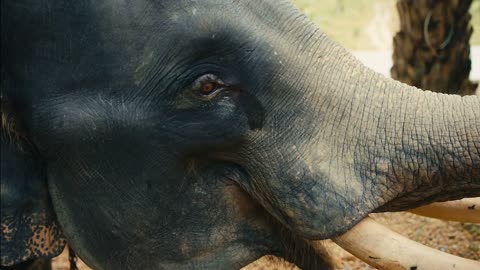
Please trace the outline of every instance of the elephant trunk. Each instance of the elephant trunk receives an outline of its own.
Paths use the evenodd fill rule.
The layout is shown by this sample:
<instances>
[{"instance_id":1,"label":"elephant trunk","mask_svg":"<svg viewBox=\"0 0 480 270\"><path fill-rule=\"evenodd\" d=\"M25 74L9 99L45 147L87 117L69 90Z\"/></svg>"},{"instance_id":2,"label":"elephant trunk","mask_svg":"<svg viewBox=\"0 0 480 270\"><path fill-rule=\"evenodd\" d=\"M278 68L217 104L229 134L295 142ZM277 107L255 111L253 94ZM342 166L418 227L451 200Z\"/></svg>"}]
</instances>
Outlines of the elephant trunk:
<instances>
[{"instance_id":1,"label":"elephant trunk","mask_svg":"<svg viewBox=\"0 0 480 270\"><path fill-rule=\"evenodd\" d=\"M252 156L252 160L281 160L270 165L264 175L253 175L252 182L246 188L275 217L293 231L308 239L323 239L338 236L354 226L371 212L400 211L417 207L433 202L480 196L480 96L454 96L423 91L385 77L367 68L349 53L322 34L312 33L307 44L312 46L295 47L295 59L284 61L280 68L288 68L279 72L285 75L278 78L275 87L286 87L290 96L279 99L282 103L272 105L277 115L285 116L280 120L289 119L288 125L279 125L274 121L281 118L273 116L272 126L282 126L282 132L276 132L274 139L277 151ZM281 56L283 47L278 47L275 53ZM255 162L247 171L254 171ZM266 183L264 179L277 179ZM295 108L288 111L282 108Z\"/></svg>"},{"instance_id":2,"label":"elephant trunk","mask_svg":"<svg viewBox=\"0 0 480 270\"><path fill-rule=\"evenodd\" d=\"M480 195L480 97L448 95L424 91L385 77L367 68L342 48L325 38L325 46L319 58L321 84L316 81L314 85L326 85L325 89L313 91L322 95L311 100L323 100L317 103L324 107L315 109L319 112L321 131L332 129L332 133L320 135L330 150L331 156L350 179L344 179L347 186L359 185L359 197L363 198L362 204L370 210L381 211L397 211L409 209L436 201L452 200ZM329 123L325 123L323 119L335 119Z\"/></svg>"},{"instance_id":3,"label":"elephant trunk","mask_svg":"<svg viewBox=\"0 0 480 270\"><path fill-rule=\"evenodd\" d=\"M323 134L322 139L332 150L334 163L329 164L328 169L339 167L336 173L327 174L337 185L335 198L344 198L338 209L322 208L323 213L334 213L342 218L329 218L328 226L352 229L333 239L340 246L367 263L380 269L423 267L436 267L448 269L472 269L480 266L478 262L456 257L421 245L392 232L365 216L370 212L397 211L410 209L433 202L480 196L480 97L439 94L421 90L387 78L368 69L342 49L333 49L342 52L334 57L322 57L322 69L326 71L321 79L327 82L326 96L318 97L319 104L328 104L323 108L318 108L319 115L329 115L320 119L319 126L324 127L323 119L336 119L329 124L335 130L330 134ZM478 198L460 202L436 204L418 209L424 215L467 222L478 222L475 206L479 202ZM308 241L315 248L322 245L320 241ZM323 196L319 203L329 198ZM316 232L323 232L317 227Z\"/></svg>"},{"instance_id":4,"label":"elephant trunk","mask_svg":"<svg viewBox=\"0 0 480 270\"><path fill-rule=\"evenodd\" d=\"M272 179L264 175L254 180L255 188L250 190L269 212L283 223L293 232L306 239L315 247L315 240L342 236L335 241L342 242L351 236L358 236L358 230L347 231L356 225L370 223L365 217L371 212L400 211L414 208L434 202L480 196L480 97L446 95L421 90L385 77L367 68L349 53L312 26L303 28L308 32L289 31L299 40L298 36L306 37L288 47L283 43L277 46L274 54L293 56L286 51L296 51L295 55L288 62L282 59L272 58L289 69L280 71L278 87L287 87L290 95L279 99L284 103L276 104L276 113L292 121L275 137L276 151L268 153L268 159L283 160L280 166L276 164L272 167L274 180L262 185L262 179ZM281 152L280 159L271 158ZM294 107L293 112L281 110ZM364 240L354 237L360 245ZM287 105L295 101L295 106Z\"/></svg>"},{"instance_id":5,"label":"elephant trunk","mask_svg":"<svg viewBox=\"0 0 480 270\"><path fill-rule=\"evenodd\" d=\"M480 98L476 96L468 96L464 97L426 92L386 78L378 78L372 93L372 98L365 106L368 112L362 121L367 129L364 136L359 137L359 145L369 145L369 148L358 146L355 153L365 156L364 161L356 165L361 179L369 179L373 188L373 197L379 199L382 204L376 211L395 211L404 210L435 201L444 201L480 195Z\"/></svg>"}]
</instances>

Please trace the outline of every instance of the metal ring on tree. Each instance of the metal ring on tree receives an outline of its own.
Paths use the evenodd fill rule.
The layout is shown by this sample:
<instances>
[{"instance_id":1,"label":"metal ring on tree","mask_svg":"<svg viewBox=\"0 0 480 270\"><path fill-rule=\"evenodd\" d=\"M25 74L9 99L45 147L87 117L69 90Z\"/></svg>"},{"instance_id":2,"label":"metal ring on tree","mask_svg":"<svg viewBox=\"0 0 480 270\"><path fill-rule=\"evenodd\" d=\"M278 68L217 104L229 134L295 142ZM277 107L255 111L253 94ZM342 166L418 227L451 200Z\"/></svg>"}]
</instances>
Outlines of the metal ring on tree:
<instances>
[{"instance_id":1,"label":"metal ring on tree","mask_svg":"<svg viewBox=\"0 0 480 270\"><path fill-rule=\"evenodd\" d=\"M424 22L424 29L423 27L424 33L424 38L426 43L428 47L432 48L432 45L429 36L428 27L430 23L432 15L432 11L430 10L427 15ZM451 41L453 37L454 33L454 22L453 22L450 27L449 33L448 34L445 40L442 42L438 48L438 49L442 50L446 48L446 47Z\"/></svg>"}]
</instances>

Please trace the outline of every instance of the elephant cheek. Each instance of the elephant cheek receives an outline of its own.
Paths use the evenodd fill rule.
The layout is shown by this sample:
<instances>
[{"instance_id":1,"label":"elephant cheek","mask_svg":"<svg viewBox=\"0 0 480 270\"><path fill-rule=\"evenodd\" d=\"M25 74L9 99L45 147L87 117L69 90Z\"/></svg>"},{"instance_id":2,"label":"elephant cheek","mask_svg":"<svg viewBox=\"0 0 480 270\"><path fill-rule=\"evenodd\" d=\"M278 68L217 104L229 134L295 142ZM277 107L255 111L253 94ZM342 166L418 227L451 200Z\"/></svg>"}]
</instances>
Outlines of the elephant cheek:
<instances>
[{"instance_id":1,"label":"elephant cheek","mask_svg":"<svg viewBox=\"0 0 480 270\"><path fill-rule=\"evenodd\" d=\"M233 216L233 218L236 222L245 223L260 231L270 231L271 229L268 220L268 215L264 209L256 202L252 198L249 194L236 184L230 184L225 186L223 192L224 198L227 204L231 211L230 212Z\"/></svg>"}]
</instances>

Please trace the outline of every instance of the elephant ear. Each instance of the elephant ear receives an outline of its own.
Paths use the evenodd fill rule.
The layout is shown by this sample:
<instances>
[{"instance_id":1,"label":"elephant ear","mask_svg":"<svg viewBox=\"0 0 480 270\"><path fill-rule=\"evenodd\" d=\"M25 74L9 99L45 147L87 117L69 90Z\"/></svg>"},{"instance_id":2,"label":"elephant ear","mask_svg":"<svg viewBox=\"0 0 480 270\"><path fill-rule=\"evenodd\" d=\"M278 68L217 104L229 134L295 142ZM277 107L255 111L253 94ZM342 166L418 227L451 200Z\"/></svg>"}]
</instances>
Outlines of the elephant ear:
<instances>
[{"instance_id":1,"label":"elephant ear","mask_svg":"<svg viewBox=\"0 0 480 270\"><path fill-rule=\"evenodd\" d=\"M7 266L19 263L37 257L53 257L61 253L65 245L65 239L56 219L52 206L41 161L30 143L19 127L19 123L6 102L4 97L0 97L1 105L1 124L0 128L1 136L1 232L0 240L1 244L1 266Z\"/></svg>"}]
</instances>

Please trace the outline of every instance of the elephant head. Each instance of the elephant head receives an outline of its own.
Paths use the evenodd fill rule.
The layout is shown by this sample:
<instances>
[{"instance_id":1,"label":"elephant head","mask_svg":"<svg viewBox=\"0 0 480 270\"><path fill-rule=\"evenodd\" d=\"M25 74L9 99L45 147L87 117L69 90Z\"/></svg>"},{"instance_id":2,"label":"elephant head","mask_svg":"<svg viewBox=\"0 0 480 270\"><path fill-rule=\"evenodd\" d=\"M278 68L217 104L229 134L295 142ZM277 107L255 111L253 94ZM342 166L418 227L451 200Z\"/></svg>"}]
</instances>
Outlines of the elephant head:
<instances>
[{"instance_id":1,"label":"elephant head","mask_svg":"<svg viewBox=\"0 0 480 270\"><path fill-rule=\"evenodd\" d=\"M37 256L53 256L61 250L66 239L88 265L97 269L229 269L242 266L265 254L279 255L305 268L328 268L328 262L308 245L306 240L331 238L344 233L372 212L398 211L440 201L480 195L480 97L461 97L425 92L386 78L366 68L343 48L332 41L287 1L271 0L254 1L216 0L194 1L179 0L11 1L2 1L2 180L2 264L9 264Z\"/></svg>"}]
</instances>

